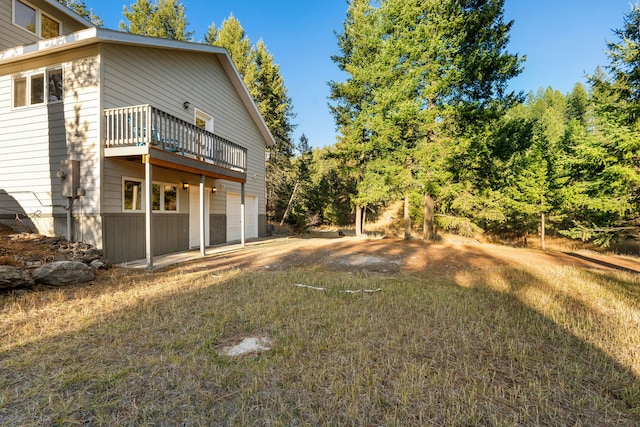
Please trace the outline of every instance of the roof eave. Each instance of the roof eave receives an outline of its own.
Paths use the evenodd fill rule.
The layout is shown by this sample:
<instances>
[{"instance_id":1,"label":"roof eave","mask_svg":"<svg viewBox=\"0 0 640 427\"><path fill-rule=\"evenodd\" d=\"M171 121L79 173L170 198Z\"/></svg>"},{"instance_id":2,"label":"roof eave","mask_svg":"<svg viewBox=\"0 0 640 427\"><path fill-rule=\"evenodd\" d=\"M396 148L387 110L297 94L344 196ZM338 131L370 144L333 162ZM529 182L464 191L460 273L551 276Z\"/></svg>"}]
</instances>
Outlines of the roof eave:
<instances>
[{"instance_id":1,"label":"roof eave","mask_svg":"<svg viewBox=\"0 0 640 427\"><path fill-rule=\"evenodd\" d=\"M219 58L224 70L237 91L268 146L275 144L275 140L259 111L256 105L226 49L219 47L197 43L179 41L127 33L99 28L94 26L90 28L59 37L39 41L32 44L0 51L0 65L53 53L95 43L119 43L140 46L214 54Z\"/></svg>"}]
</instances>

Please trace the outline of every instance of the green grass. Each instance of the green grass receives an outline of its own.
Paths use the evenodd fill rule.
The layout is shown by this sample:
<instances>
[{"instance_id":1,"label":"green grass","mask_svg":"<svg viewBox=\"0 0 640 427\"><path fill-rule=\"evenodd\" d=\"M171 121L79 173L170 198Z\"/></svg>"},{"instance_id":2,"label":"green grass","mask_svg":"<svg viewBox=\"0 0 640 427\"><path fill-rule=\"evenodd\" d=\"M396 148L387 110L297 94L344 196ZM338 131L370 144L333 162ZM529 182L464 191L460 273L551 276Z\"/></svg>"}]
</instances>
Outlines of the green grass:
<instances>
[{"instance_id":1,"label":"green grass","mask_svg":"<svg viewBox=\"0 0 640 427\"><path fill-rule=\"evenodd\" d=\"M172 426L247 425L383 425L388 426L469 425L640 425L640 309L640 279L624 273L594 273L564 266L536 270L503 266L439 274L427 273L384 275L328 271L316 266L279 271L206 271L178 267L159 273L127 273L117 270L96 285L47 290L22 296L4 295L0 301L0 425L97 425L101 426L160 425ZM276 341L270 352L236 358L220 356L217 350L248 335L267 335ZM338 292L347 289L378 289L383 292L352 294ZM295 283L328 288L324 291L294 287Z\"/></svg>"}]
</instances>

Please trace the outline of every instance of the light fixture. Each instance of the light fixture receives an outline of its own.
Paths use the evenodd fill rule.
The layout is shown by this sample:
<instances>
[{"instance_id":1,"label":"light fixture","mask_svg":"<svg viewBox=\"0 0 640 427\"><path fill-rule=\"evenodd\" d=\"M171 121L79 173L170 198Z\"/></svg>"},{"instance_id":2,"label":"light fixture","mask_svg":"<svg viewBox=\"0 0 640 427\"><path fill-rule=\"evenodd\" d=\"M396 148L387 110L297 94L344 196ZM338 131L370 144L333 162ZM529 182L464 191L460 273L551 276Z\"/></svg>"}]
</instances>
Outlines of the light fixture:
<instances>
[{"instance_id":1,"label":"light fixture","mask_svg":"<svg viewBox=\"0 0 640 427\"><path fill-rule=\"evenodd\" d=\"M184 101L183 106L184 109L187 110L189 109L190 105L191 104L187 101Z\"/></svg>"},{"instance_id":2,"label":"light fixture","mask_svg":"<svg viewBox=\"0 0 640 427\"><path fill-rule=\"evenodd\" d=\"M216 194L218 190L219 189L215 186L214 185L211 189L211 193L214 194Z\"/></svg>"},{"instance_id":3,"label":"light fixture","mask_svg":"<svg viewBox=\"0 0 640 427\"><path fill-rule=\"evenodd\" d=\"M182 185L183 190L188 190L189 188L189 183L185 182L183 182Z\"/></svg>"}]
</instances>

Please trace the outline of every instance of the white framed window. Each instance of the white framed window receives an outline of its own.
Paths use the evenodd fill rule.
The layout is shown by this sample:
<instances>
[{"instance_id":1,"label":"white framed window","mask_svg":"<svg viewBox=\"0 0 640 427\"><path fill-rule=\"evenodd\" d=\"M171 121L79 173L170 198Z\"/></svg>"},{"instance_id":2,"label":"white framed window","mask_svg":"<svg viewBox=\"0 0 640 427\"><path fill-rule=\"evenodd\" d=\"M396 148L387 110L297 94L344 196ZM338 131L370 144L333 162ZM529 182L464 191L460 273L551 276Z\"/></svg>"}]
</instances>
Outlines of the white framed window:
<instances>
[{"instance_id":1,"label":"white framed window","mask_svg":"<svg viewBox=\"0 0 640 427\"><path fill-rule=\"evenodd\" d=\"M197 127L205 130L210 132L214 132L214 118L210 115L196 108L194 110L194 121Z\"/></svg>"},{"instance_id":2,"label":"white framed window","mask_svg":"<svg viewBox=\"0 0 640 427\"><path fill-rule=\"evenodd\" d=\"M13 0L13 23L39 37L46 39L59 36L62 32L62 24L58 21L42 12L41 10L23 0Z\"/></svg>"},{"instance_id":3,"label":"white framed window","mask_svg":"<svg viewBox=\"0 0 640 427\"><path fill-rule=\"evenodd\" d=\"M122 182L123 182L122 201L123 211L128 212L143 212L143 180L132 178L123 177Z\"/></svg>"},{"instance_id":4,"label":"white framed window","mask_svg":"<svg viewBox=\"0 0 640 427\"><path fill-rule=\"evenodd\" d=\"M62 102L64 97L64 90L63 73L61 67L57 67L44 70L33 71L13 76L12 80L13 90L12 89L13 100L12 104L13 108L17 108L40 105L47 103L51 103Z\"/></svg>"},{"instance_id":5,"label":"white framed window","mask_svg":"<svg viewBox=\"0 0 640 427\"><path fill-rule=\"evenodd\" d=\"M154 211L167 212L178 212L178 187L176 184L166 183L153 183L152 208Z\"/></svg>"},{"instance_id":6,"label":"white framed window","mask_svg":"<svg viewBox=\"0 0 640 427\"><path fill-rule=\"evenodd\" d=\"M152 187L152 198L151 196L152 210L155 212L178 212L179 198L178 185L173 183L153 182ZM122 177L122 206L124 212L144 212L144 180L136 178Z\"/></svg>"}]
</instances>

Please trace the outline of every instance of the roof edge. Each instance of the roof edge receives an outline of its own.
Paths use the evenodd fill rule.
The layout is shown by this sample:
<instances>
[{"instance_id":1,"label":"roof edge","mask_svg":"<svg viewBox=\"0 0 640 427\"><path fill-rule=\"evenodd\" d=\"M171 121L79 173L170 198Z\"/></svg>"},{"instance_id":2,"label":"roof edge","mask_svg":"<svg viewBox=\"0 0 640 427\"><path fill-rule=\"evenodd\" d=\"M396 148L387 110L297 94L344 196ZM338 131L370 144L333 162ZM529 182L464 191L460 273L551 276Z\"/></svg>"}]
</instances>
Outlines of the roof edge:
<instances>
[{"instance_id":1,"label":"roof edge","mask_svg":"<svg viewBox=\"0 0 640 427\"><path fill-rule=\"evenodd\" d=\"M87 19L83 17L67 6L63 4L56 0L46 0L44 1L52 7L65 14L70 18L74 20L87 26L87 27L96 28L96 25Z\"/></svg>"},{"instance_id":2,"label":"roof edge","mask_svg":"<svg viewBox=\"0 0 640 427\"><path fill-rule=\"evenodd\" d=\"M13 62L32 58L95 43L118 43L130 45L214 54L219 58L225 72L244 103L268 146L274 145L275 141L255 102L251 96L228 52L225 48L198 43L166 39L111 30L93 26L87 29L50 39L45 39L29 45L19 46L5 50L0 52L0 65Z\"/></svg>"}]
</instances>

